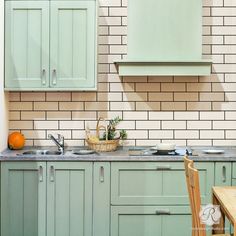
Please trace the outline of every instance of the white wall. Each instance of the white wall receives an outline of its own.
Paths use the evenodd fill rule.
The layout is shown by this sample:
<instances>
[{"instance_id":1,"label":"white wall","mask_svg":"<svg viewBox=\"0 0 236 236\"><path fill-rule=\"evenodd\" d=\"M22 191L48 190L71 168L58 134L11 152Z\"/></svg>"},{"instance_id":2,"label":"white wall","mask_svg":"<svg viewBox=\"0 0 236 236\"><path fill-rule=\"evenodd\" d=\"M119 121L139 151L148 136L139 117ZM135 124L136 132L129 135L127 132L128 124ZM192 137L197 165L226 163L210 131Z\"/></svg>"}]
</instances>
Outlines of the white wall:
<instances>
[{"instance_id":1,"label":"white wall","mask_svg":"<svg viewBox=\"0 0 236 236\"><path fill-rule=\"evenodd\" d=\"M8 94L4 92L4 0L0 0L0 151L7 147L8 124Z\"/></svg>"}]
</instances>

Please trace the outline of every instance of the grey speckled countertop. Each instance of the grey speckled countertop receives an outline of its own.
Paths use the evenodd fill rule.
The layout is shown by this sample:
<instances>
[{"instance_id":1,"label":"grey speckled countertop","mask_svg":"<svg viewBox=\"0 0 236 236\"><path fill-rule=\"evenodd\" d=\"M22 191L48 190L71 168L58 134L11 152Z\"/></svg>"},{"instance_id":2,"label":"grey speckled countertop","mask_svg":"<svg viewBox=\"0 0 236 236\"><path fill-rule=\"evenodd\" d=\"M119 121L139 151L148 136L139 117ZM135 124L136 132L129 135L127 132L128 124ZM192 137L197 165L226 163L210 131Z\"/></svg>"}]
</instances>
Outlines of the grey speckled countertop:
<instances>
[{"instance_id":1,"label":"grey speckled countertop","mask_svg":"<svg viewBox=\"0 0 236 236\"><path fill-rule=\"evenodd\" d=\"M76 155L70 150L81 149L85 147L71 147L66 150L64 155L33 155L21 156L22 152L29 150L39 149L46 150L57 150L53 147L25 147L24 150L14 151L7 149L0 154L0 161L109 161L169 161L182 161L184 156L179 156L163 155L165 156L147 154L143 156L138 154L136 155L129 155L129 147L120 147L117 151L105 153L98 153L87 155ZM227 161L236 161L236 147L191 147L193 154L190 158L196 161L220 161L218 162ZM202 150L206 149L224 149L226 153L222 154L204 154ZM183 148L182 146L177 148Z\"/></svg>"}]
</instances>

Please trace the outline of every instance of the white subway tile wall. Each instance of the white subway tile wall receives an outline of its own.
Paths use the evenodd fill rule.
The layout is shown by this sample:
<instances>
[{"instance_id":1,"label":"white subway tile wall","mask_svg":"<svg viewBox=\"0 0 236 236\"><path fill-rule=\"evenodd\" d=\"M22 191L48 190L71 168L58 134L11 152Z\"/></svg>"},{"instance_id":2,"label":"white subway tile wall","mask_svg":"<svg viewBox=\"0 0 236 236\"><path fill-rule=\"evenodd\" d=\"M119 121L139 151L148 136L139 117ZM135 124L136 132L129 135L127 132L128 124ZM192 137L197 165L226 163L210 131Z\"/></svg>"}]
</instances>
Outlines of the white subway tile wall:
<instances>
[{"instance_id":1,"label":"white subway tile wall","mask_svg":"<svg viewBox=\"0 0 236 236\"><path fill-rule=\"evenodd\" d=\"M10 92L10 132L18 130L24 133L27 140L27 145L53 145L51 141L47 139L47 135L59 133L65 135L66 145L85 145L85 129L88 125L94 131L96 124L96 120L101 116L108 118L119 116L124 120L118 128L128 129L128 139L124 145L153 145L161 141L173 141L180 145L236 145L236 4L236 0L203 0L203 58L213 58L212 75L207 77L119 77L112 61L126 58L127 46L127 0L100 0L99 18L98 57L98 92Z\"/></svg>"}]
</instances>

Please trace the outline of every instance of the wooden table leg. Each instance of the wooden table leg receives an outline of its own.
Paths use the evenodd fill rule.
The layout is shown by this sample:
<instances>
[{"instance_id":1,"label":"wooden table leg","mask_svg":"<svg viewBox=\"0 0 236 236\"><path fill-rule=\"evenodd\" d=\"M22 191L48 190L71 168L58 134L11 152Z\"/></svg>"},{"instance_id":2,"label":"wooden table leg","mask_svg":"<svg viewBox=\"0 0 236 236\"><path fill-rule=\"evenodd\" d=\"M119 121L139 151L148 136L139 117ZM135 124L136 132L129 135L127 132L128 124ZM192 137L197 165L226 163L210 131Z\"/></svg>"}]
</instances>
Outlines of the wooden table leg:
<instances>
[{"instance_id":1,"label":"wooden table leg","mask_svg":"<svg viewBox=\"0 0 236 236\"><path fill-rule=\"evenodd\" d=\"M215 225L214 224L212 228L213 234L224 234L225 232L225 215L223 211L221 209L221 215L223 216L221 216L219 224ZM214 194L213 192L212 201L213 205L219 205L220 207L220 204L217 199L214 195ZM236 236L236 234L234 235L235 236Z\"/></svg>"}]
</instances>

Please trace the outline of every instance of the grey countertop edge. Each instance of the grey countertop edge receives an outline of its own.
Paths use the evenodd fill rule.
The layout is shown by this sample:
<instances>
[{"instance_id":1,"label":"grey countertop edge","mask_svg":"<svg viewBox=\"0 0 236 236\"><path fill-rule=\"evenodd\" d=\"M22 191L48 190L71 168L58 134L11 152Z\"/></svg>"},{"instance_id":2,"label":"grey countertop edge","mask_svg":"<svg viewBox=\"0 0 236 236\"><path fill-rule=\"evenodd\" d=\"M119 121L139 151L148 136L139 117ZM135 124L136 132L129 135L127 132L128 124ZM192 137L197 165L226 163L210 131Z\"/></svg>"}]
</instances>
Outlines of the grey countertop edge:
<instances>
[{"instance_id":1,"label":"grey countertop edge","mask_svg":"<svg viewBox=\"0 0 236 236\"><path fill-rule=\"evenodd\" d=\"M84 149L86 147L71 147L67 148L67 151L65 155L60 155L56 156L52 155L44 156L41 155L37 156L32 156L16 155L21 153L24 151L34 149L41 149L56 150L55 147L49 147L26 147L22 150L11 150L7 149L0 153L0 162L9 161L76 161L109 162L114 161L118 162L127 161L131 162L132 161L144 162L146 161L153 162L158 161L162 162L177 161L183 161L183 156L168 156L152 155L138 156L140 155L134 156L129 156L128 152L129 148L149 148L147 147L119 147L118 150L113 152L97 153L89 155L83 155L77 156L68 150L80 149ZM190 147L197 154L189 157L195 161L206 162L212 161L221 162L232 162L236 161L236 147L221 146L213 147L202 147ZM226 150L224 154L204 154L201 150L207 149L211 149L213 148L222 149ZM186 148L184 147L177 147L180 148Z\"/></svg>"},{"instance_id":2,"label":"grey countertop edge","mask_svg":"<svg viewBox=\"0 0 236 236\"><path fill-rule=\"evenodd\" d=\"M53 156L54 155L42 156L29 156L25 157L16 155L26 150L35 149L46 149L55 150L55 147L25 147L24 150L16 150L14 151L7 149L0 153L0 162L15 161L39 161L43 162L56 161L70 161L79 162L77 161L86 162L120 162L124 161L131 162L137 161L135 162L167 162L172 161L179 162L183 161L183 156L169 156L171 155L161 156L150 155L140 156L129 156L128 149L131 147L120 147L117 151L104 153L94 154L89 155L77 156L69 152L65 155ZM212 161L217 162L232 162L236 161L236 147L214 147L215 148L222 149L226 150L224 154L205 154L201 151L204 149L213 148L213 147L191 147L198 155L189 157L195 161L202 162L208 162ZM71 147L68 149L79 149L85 147Z\"/></svg>"}]
</instances>

